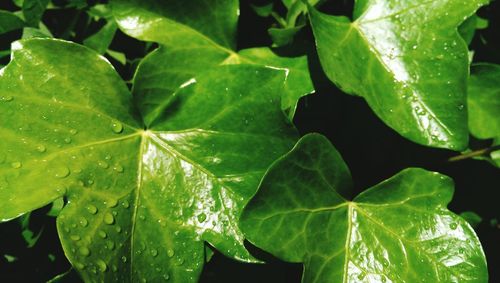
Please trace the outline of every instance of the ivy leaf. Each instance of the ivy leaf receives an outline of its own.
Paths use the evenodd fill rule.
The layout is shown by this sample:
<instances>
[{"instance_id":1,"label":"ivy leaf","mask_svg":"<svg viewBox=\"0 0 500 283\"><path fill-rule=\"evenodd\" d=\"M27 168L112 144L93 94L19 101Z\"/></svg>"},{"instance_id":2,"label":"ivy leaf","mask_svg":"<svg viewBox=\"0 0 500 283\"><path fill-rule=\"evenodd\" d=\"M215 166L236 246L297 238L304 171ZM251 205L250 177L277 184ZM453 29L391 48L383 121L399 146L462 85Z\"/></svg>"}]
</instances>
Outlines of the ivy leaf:
<instances>
[{"instance_id":1,"label":"ivy leaf","mask_svg":"<svg viewBox=\"0 0 500 283\"><path fill-rule=\"evenodd\" d=\"M221 66L201 75L169 97L147 128L137 116L128 88L106 60L90 49L65 41L46 39L35 39L13 43L13 61L1 71L0 82L0 132L3 138L0 148L0 221L6 221L47 204L63 196L68 200L57 219L58 232L66 255L85 281L139 282L143 279L152 282L170 279L174 282L195 282L204 266L204 240L227 256L244 261L255 261L243 245L243 235L236 224L242 209L255 192L259 181L271 162L291 148L296 138L296 131L280 110L280 97L286 75L284 71L252 66Z\"/></svg>"},{"instance_id":2,"label":"ivy leaf","mask_svg":"<svg viewBox=\"0 0 500 283\"><path fill-rule=\"evenodd\" d=\"M500 65L490 64L481 64L472 65L468 88L469 125L471 134L480 139L497 139L500 143Z\"/></svg>"},{"instance_id":3,"label":"ivy leaf","mask_svg":"<svg viewBox=\"0 0 500 283\"><path fill-rule=\"evenodd\" d=\"M468 73L468 47L457 31L458 25L477 10L481 6L488 3L488 0L478 0L464 1L460 0L428 1L364 0L355 2L353 22L343 16L329 16L309 7L310 20L315 38L320 61L327 76L345 92L364 97L371 108L385 123L404 137L422 145L459 150L465 149L468 143L466 100L466 84Z\"/></svg>"},{"instance_id":4,"label":"ivy leaf","mask_svg":"<svg viewBox=\"0 0 500 283\"><path fill-rule=\"evenodd\" d=\"M0 10L0 34L2 34L18 29L22 29L25 25L24 21L11 12Z\"/></svg>"},{"instance_id":5,"label":"ivy leaf","mask_svg":"<svg viewBox=\"0 0 500 283\"><path fill-rule=\"evenodd\" d=\"M243 51L238 53L234 50L235 40L234 33L236 28L238 16L238 1L223 1L207 0L201 5L197 3L177 5L173 2L168 2L128 0L112 0L113 13L120 29L128 35L141 40L157 42L162 46L148 55L140 64L136 72L133 93L141 113L147 125L154 114L155 110L167 93L171 94L181 85L200 73L220 65L233 64L250 64L273 67L288 70L289 77L286 81L288 91L283 96L283 108L289 116L293 117L298 99L314 90L308 71L306 57L290 58L280 57L269 51ZM245 55L257 52L261 54L257 60L253 60ZM292 81L297 77L301 77L300 82Z\"/></svg>"},{"instance_id":6,"label":"ivy leaf","mask_svg":"<svg viewBox=\"0 0 500 283\"><path fill-rule=\"evenodd\" d=\"M32 27L37 27L50 0L24 0L22 4L22 9L25 20L28 25Z\"/></svg>"},{"instance_id":7,"label":"ivy leaf","mask_svg":"<svg viewBox=\"0 0 500 283\"><path fill-rule=\"evenodd\" d=\"M111 44L114 37L117 29L117 24L113 21L108 21L98 32L85 39L83 42L85 46L95 50L100 54L105 54Z\"/></svg>"},{"instance_id":8,"label":"ivy leaf","mask_svg":"<svg viewBox=\"0 0 500 283\"><path fill-rule=\"evenodd\" d=\"M341 157L325 137L315 134L311 134L301 139L292 151L273 165L266 174L257 193L244 210L240 224L248 239L257 246L286 261L305 263L302 282L487 282L487 271L485 259L479 240L465 220L449 211L446 207L453 195L453 183L450 178L440 174L415 168L406 169L389 179L363 192L350 202L338 194L350 184L350 175Z\"/></svg>"},{"instance_id":9,"label":"ivy leaf","mask_svg":"<svg viewBox=\"0 0 500 283\"><path fill-rule=\"evenodd\" d=\"M500 145L500 121L498 117L500 117L500 65L482 63L471 66L471 75L469 79L468 92L469 122L469 128L472 135L480 139L493 139L493 146ZM500 150L490 152L490 158L497 167L500 167Z\"/></svg>"}]
</instances>

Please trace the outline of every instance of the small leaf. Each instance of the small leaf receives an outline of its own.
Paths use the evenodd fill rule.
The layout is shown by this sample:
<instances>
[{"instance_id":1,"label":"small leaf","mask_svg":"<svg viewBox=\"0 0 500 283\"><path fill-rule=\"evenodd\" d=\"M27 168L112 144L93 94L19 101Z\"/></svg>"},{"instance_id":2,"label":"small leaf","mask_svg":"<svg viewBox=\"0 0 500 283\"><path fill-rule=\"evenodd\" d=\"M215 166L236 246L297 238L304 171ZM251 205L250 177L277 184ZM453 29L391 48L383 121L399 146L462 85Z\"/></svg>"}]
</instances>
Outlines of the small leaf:
<instances>
[{"instance_id":1,"label":"small leaf","mask_svg":"<svg viewBox=\"0 0 500 283\"><path fill-rule=\"evenodd\" d=\"M250 4L251 7L254 12L258 15L262 17L266 17L270 16L273 11L274 3L273 2L260 6L258 6Z\"/></svg>"},{"instance_id":2,"label":"small leaf","mask_svg":"<svg viewBox=\"0 0 500 283\"><path fill-rule=\"evenodd\" d=\"M37 27L50 0L24 0L22 4L22 9L25 20L28 25L32 27Z\"/></svg>"},{"instance_id":3,"label":"small leaf","mask_svg":"<svg viewBox=\"0 0 500 283\"><path fill-rule=\"evenodd\" d=\"M325 137L313 133L302 138L291 152L271 166L262 181L259 191L245 208L240 221L240 226L250 242L286 261L304 263L305 267L302 282L487 282L488 275L484 254L475 233L465 220L449 211L446 207L453 195L453 181L444 175L415 168L406 169L389 179L363 192L350 202L339 194L351 185L351 181L345 163Z\"/></svg>"},{"instance_id":4,"label":"small leaf","mask_svg":"<svg viewBox=\"0 0 500 283\"><path fill-rule=\"evenodd\" d=\"M98 32L85 39L83 42L84 45L90 48L96 50L100 54L104 54L108 49L115 35L117 28L117 24L113 21L108 21Z\"/></svg>"},{"instance_id":5,"label":"small leaf","mask_svg":"<svg viewBox=\"0 0 500 283\"><path fill-rule=\"evenodd\" d=\"M496 139L500 141L500 65L488 64L483 63L471 66L471 75L469 80L468 91L469 123L469 127L471 134L480 139Z\"/></svg>"},{"instance_id":6,"label":"small leaf","mask_svg":"<svg viewBox=\"0 0 500 283\"><path fill-rule=\"evenodd\" d=\"M18 29L22 29L25 25L24 21L12 13L7 11L0 10L0 34L2 34Z\"/></svg>"},{"instance_id":7,"label":"small leaf","mask_svg":"<svg viewBox=\"0 0 500 283\"><path fill-rule=\"evenodd\" d=\"M255 261L243 245L244 237L236 224L242 209L254 193L264 172L273 161L291 148L298 137L296 131L281 111L280 100L286 75L286 71L247 65L220 66L197 77L168 97L146 127L135 109L128 88L108 62L94 51L76 44L53 39L33 39L13 43L13 61L0 72L0 130L3 141L0 145L0 180L4 180L0 192L0 221L7 221L65 196L67 203L57 218L57 228L65 254L85 281L155 282L169 279L173 282L195 282L203 267L205 241L227 256L244 261Z\"/></svg>"},{"instance_id":8,"label":"small leaf","mask_svg":"<svg viewBox=\"0 0 500 283\"><path fill-rule=\"evenodd\" d=\"M180 7L164 2L141 1L133 0L112 0L113 13L120 29L128 35L141 40L158 42L161 46L142 60L135 75L133 93L142 115L147 125L167 93L171 94L178 88L199 74L220 65L235 64L250 64L284 69L288 69L289 77L286 81L287 91L283 96L283 108L287 113L289 117L293 117L298 99L314 90L310 80L306 57L290 58L282 58L269 51L245 51L235 52L232 48L235 44L234 32L236 28L238 12L238 1L207 1L202 5ZM296 83L293 78L300 78ZM217 18L225 16L224 20ZM254 56L257 52L261 56Z\"/></svg>"},{"instance_id":9,"label":"small leaf","mask_svg":"<svg viewBox=\"0 0 500 283\"><path fill-rule=\"evenodd\" d=\"M404 137L423 145L452 149L457 151L465 149L468 143L466 100L466 83L468 72L468 48L456 30L458 25L483 5L487 4L489 0L478 0L464 1L460 0L426 1L367 0L354 2L354 22L343 16L329 16L309 7L310 19L320 60L326 75L344 91L364 97L371 108L385 123Z\"/></svg>"},{"instance_id":10,"label":"small leaf","mask_svg":"<svg viewBox=\"0 0 500 283\"><path fill-rule=\"evenodd\" d=\"M268 31L269 35L270 35L273 42L273 46L276 47L281 47L292 43L296 34L305 26L296 26L298 27L284 28L270 28Z\"/></svg>"}]
</instances>

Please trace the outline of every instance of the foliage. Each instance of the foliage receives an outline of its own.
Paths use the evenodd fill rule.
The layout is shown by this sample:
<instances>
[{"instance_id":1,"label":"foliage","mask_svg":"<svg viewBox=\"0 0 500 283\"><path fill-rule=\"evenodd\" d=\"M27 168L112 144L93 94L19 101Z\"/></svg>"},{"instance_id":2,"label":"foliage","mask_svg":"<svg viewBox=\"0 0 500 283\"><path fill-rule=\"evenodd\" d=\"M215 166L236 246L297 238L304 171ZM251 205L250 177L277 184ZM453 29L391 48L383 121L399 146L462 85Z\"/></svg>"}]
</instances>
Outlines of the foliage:
<instances>
[{"instance_id":1,"label":"foliage","mask_svg":"<svg viewBox=\"0 0 500 283\"><path fill-rule=\"evenodd\" d=\"M357 191L356 180L328 137L315 133L302 136L300 108L326 87L363 98L376 117L402 141L423 146L430 158L434 149L448 154L449 162L474 159L495 171L500 165L500 67L494 59L489 63L475 61L477 54L469 47L477 42L490 47L477 32L488 28L488 19L478 15L488 0L401 1L387 0L331 1L303 0L264 1L212 0L188 1L131 0L89 1L75 0L7 0L0 11L1 64L0 77L0 211L0 228L15 222L25 249L38 249L50 228L45 219L55 220L62 250L48 253L49 262L59 262L64 254L72 268L63 266L50 282L96 281L113 282L198 282L214 254L245 263L261 263L268 259L255 252L255 246L285 261L304 264L303 282L411 282L420 280L436 282L488 282L486 256L473 228L480 229L488 222L472 210L457 215L448 209L454 190L453 179L443 174L405 165L392 177L366 190ZM12 265L22 260L16 253L1 251L2 264ZM268 40L263 43L242 30L260 27ZM349 121L329 121L338 128L350 128ZM360 132L361 139L373 144L369 134ZM342 104L348 96L334 101ZM254 18L245 22L250 12Z\"/></svg>"}]
</instances>

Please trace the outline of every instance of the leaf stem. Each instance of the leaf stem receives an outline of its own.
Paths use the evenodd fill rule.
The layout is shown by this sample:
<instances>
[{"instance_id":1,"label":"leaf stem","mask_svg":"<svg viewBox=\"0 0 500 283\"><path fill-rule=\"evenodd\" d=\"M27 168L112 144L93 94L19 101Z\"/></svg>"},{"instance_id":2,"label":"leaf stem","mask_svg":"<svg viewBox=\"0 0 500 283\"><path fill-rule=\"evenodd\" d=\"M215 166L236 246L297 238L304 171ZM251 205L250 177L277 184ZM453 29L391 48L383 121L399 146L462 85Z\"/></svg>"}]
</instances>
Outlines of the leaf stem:
<instances>
[{"instance_id":1,"label":"leaf stem","mask_svg":"<svg viewBox=\"0 0 500 283\"><path fill-rule=\"evenodd\" d=\"M494 151L499 150L500 150L500 145L495 145L497 146L492 146L487 148L476 150L462 154L452 157L448 159L448 162L455 162L468 159L475 157L482 156L484 156Z\"/></svg>"}]
</instances>

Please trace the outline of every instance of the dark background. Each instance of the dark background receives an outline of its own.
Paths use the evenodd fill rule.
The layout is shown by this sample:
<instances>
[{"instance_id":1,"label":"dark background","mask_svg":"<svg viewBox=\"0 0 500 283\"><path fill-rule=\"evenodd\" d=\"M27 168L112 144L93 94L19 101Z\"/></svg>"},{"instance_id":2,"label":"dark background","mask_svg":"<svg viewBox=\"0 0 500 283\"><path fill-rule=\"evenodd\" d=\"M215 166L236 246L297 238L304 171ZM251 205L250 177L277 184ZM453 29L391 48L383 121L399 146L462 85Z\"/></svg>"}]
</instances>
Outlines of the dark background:
<instances>
[{"instance_id":1,"label":"dark background","mask_svg":"<svg viewBox=\"0 0 500 283\"><path fill-rule=\"evenodd\" d=\"M447 162L449 158L458 154L452 151L423 147L404 139L380 121L362 99L344 94L324 77L314 49L311 31L307 28L299 34L292 47L277 50L284 55L307 52L311 72L317 93L301 100L294 121L301 134L316 132L326 135L342 155L351 170L355 185L354 195L408 167L420 167L446 174L455 180L456 188L454 198L449 207L453 212L474 211L484 219L476 230L487 257L491 282L500 282L500 228L490 225L490 219L500 219L499 199L500 179L499 170L486 162L469 159L458 162ZM55 226L55 219L46 215L48 207L33 212L29 228L34 231L44 230L37 244L32 248L27 248L17 221L0 224L0 255L7 254L14 256L18 259L10 264L0 256L0 282L43 282L68 270L70 266L61 249ZM215 256L206 266L200 282L300 282L302 265L282 262L248 244L248 248L269 264L245 264L233 261L216 252ZM76 9L46 11L43 20L56 37L69 39L79 42L97 30L102 23L97 23L87 26L85 16ZM500 63L500 45L495 41L500 35L499 18L500 5L497 1L480 10L478 14L489 21L489 28L477 32L471 46L475 53L475 62L485 62ZM267 1L242 1L238 43L239 49L260 46L268 46L272 43L267 33L267 28L274 24L274 19L258 17L250 8L250 4L263 4ZM140 58L153 47L118 33L110 49L125 52L129 59ZM333 14L351 15L352 1L330 1L321 8ZM11 41L19 38L21 33L16 30L0 37L0 50L8 49ZM133 66L123 67L110 59L125 80L129 80L133 73ZM471 147L476 148L487 147L491 141L479 141L471 138ZM0 9L13 10L17 8L6 0L0 0ZM0 63L6 64L9 59L2 59ZM79 282L77 276L69 282ZM74 30L76 34L70 34L67 30ZM277 10L286 11L278 5ZM49 253L56 259L49 259Z\"/></svg>"}]
</instances>

